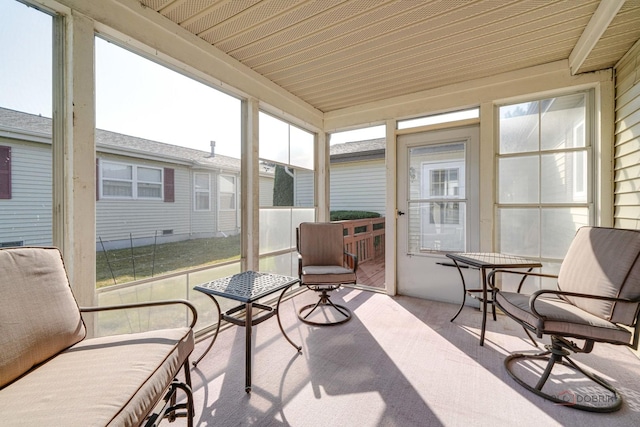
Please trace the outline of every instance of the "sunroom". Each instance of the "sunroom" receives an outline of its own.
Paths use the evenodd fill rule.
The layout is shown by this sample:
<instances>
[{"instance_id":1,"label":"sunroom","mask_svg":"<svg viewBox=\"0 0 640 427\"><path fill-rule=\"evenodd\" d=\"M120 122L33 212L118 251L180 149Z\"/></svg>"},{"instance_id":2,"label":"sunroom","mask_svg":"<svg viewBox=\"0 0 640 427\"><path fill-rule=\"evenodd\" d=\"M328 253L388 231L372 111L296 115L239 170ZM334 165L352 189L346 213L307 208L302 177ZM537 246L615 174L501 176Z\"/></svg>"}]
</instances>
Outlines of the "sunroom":
<instances>
[{"instance_id":1,"label":"sunroom","mask_svg":"<svg viewBox=\"0 0 640 427\"><path fill-rule=\"evenodd\" d=\"M62 250L75 297L81 306L175 298L189 299L198 307L198 356L217 321L211 301L193 288L201 283L249 270L297 276L296 229L301 222L330 222L333 210L377 211L384 235L375 239L384 284L359 283L338 296L364 309L357 333L368 330L366 301L438 329L420 310L453 316L462 300L461 273L470 285L482 280L476 271L451 269L446 254L458 252L498 252L536 260L544 273L556 273L577 230L583 226L640 229L640 0L526 1L264 0L260 1L122 0L0 0L0 159L0 246L56 246ZM278 386L261 396L274 406L246 417L221 408L195 417L207 423L304 425L286 418L299 416L300 407L285 412L293 397L272 395ZM407 406L431 407L432 424L469 424L475 420L469 414L443 415L423 393L418 366L394 366L395 354L388 354L384 365L413 390ZM330 162L334 144L384 139L384 158L361 156L348 165ZM151 323L145 314L132 319L85 319L94 334L147 327ZM339 399L312 368L316 412L331 404L357 406L358 402ZM480 365L484 359L472 326L447 339L457 347L478 346L464 354ZM372 411L358 425L419 425L417 418L390 417ZM210 356L234 365L232 327ZM343 384L337 395L368 394L380 406L385 395L355 380L352 389ZM456 323L479 326L478 303L470 300ZM499 348L516 339L505 316L500 316L501 337L486 346ZM394 347L383 332L370 331L368 350ZM289 321L309 345L321 345L306 327L301 333L293 316ZM259 362L296 368L288 348L284 360ZM255 345L266 352L277 352L274 338ZM624 359L631 375L639 375L638 360ZM619 414L621 424L637 415L629 406ZM558 408L549 423L571 423ZM394 330L398 319L388 318L377 325ZM533 288L553 286L542 279L527 284ZM470 403L474 410L491 420L492 413ZM418 329L409 339L432 336ZM503 396L512 399L517 389L508 387ZM594 422L581 413L575 423ZM472 371L450 380L463 383ZM340 335L340 328L317 333ZM502 413L494 421L507 423Z\"/></svg>"}]
</instances>

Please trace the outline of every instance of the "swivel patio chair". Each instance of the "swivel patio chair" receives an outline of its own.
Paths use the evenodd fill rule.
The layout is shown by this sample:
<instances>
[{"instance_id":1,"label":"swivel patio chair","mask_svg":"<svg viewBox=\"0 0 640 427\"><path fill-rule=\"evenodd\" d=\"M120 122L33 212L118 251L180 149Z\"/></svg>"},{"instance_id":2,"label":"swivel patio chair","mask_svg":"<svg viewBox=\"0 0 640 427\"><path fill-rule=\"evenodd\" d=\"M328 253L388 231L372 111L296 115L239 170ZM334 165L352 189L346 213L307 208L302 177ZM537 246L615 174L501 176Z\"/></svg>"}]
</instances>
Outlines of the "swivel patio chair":
<instances>
[{"instance_id":1,"label":"swivel patio chair","mask_svg":"<svg viewBox=\"0 0 640 427\"><path fill-rule=\"evenodd\" d=\"M549 334L551 341L544 352L533 354L513 353L504 360L507 371L514 380L530 391L548 400L577 409L595 412L614 412L622 406L622 396L613 386L600 377L582 368L569 358L570 353L590 353L596 342L627 346L637 349L639 340L640 286L640 231L597 227L584 227L579 229L570 246L557 276L544 274L497 270L489 275L489 283L493 286L496 274L516 274L557 278L557 290L539 290L530 295L503 291L493 288L495 302L502 311L539 338ZM584 395L586 388L575 388L578 381L589 384L588 389L592 395ZM563 371L563 376L551 375L558 370ZM573 339L580 340L578 345Z\"/></svg>"},{"instance_id":2,"label":"swivel patio chair","mask_svg":"<svg viewBox=\"0 0 640 427\"><path fill-rule=\"evenodd\" d=\"M337 289L344 284L356 284L357 256L344 251L344 228L342 224L336 223L301 223L296 232L298 256L298 273L301 285L320 294L318 302L304 306L298 311L298 317L305 323L321 326L326 325L336 325L348 321L352 315L350 310L342 305L335 304L331 301L329 293ZM309 318L317 309L324 310L324 320L316 321ZM314 318L323 317L317 313Z\"/></svg>"}]
</instances>

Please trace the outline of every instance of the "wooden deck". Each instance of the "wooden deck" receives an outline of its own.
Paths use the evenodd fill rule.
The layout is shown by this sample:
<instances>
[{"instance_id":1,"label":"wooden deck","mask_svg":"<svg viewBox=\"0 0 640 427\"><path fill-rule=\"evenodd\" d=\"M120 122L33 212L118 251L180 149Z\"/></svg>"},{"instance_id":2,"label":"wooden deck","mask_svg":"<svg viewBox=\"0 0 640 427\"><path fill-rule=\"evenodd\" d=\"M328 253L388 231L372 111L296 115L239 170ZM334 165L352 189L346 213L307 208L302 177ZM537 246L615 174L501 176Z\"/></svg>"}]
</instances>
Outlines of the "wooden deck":
<instances>
[{"instance_id":1,"label":"wooden deck","mask_svg":"<svg viewBox=\"0 0 640 427\"><path fill-rule=\"evenodd\" d=\"M380 256L358 264L357 283L359 285L367 286L379 289L385 289L385 263L384 256Z\"/></svg>"}]
</instances>

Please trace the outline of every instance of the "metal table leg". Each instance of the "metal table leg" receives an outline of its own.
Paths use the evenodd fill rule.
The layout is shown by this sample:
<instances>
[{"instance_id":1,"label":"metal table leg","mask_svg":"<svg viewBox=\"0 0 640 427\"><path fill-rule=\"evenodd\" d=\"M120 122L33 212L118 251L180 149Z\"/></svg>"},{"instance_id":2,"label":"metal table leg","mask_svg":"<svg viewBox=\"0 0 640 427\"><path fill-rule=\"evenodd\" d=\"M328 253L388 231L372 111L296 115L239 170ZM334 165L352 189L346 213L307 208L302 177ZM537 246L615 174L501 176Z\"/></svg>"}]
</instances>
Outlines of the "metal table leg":
<instances>
[{"instance_id":1,"label":"metal table leg","mask_svg":"<svg viewBox=\"0 0 640 427\"><path fill-rule=\"evenodd\" d=\"M451 318L450 322L453 322L461 312L465 304L467 292L466 289L466 285L463 273L462 272L460 266L456 260L453 260L454 263L460 275L462 283L463 291L463 298L460 307L455 315Z\"/></svg>"},{"instance_id":2,"label":"metal table leg","mask_svg":"<svg viewBox=\"0 0 640 427\"><path fill-rule=\"evenodd\" d=\"M214 296L210 294L205 294L210 297L214 303L217 309L218 313L218 320L215 332L213 337L209 345L205 351L197 360L192 363L195 368L197 365L208 352L209 352L216 340L218 335L221 323L222 318L222 314L219 303L217 301Z\"/></svg>"},{"instance_id":3,"label":"metal table leg","mask_svg":"<svg viewBox=\"0 0 640 427\"><path fill-rule=\"evenodd\" d=\"M252 334L253 321L252 320L252 303L248 302L245 308L245 352L246 361L245 370L245 391L250 394L251 391L251 366Z\"/></svg>"},{"instance_id":4,"label":"metal table leg","mask_svg":"<svg viewBox=\"0 0 640 427\"><path fill-rule=\"evenodd\" d=\"M287 290L291 288L291 286L289 287L284 289L280 295L277 302L275 310L278 323L278 324L283 335L292 346L299 352L301 352L302 347L294 343L289 337L286 333L282 325L280 317L280 304L283 297Z\"/></svg>"}]
</instances>

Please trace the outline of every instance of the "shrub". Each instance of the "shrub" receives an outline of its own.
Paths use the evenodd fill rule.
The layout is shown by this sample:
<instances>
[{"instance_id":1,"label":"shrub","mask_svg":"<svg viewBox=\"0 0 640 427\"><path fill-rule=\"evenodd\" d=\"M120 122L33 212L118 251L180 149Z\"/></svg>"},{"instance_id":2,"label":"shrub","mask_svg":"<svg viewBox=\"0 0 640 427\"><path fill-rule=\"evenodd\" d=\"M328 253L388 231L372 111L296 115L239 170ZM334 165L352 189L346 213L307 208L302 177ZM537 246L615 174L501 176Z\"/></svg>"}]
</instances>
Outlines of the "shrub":
<instances>
[{"instance_id":1,"label":"shrub","mask_svg":"<svg viewBox=\"0 0 640 427\"><path fill-rule=\"evenodd\" d=\"M330 212L330 220L332 221L349 220L353 220L371 218L377 218L381 216L379 213L366 211L335 210Z\"/></svg>"}]
</instances>

